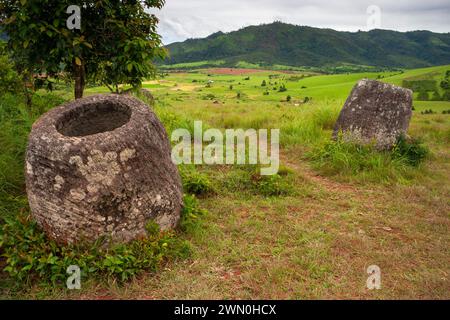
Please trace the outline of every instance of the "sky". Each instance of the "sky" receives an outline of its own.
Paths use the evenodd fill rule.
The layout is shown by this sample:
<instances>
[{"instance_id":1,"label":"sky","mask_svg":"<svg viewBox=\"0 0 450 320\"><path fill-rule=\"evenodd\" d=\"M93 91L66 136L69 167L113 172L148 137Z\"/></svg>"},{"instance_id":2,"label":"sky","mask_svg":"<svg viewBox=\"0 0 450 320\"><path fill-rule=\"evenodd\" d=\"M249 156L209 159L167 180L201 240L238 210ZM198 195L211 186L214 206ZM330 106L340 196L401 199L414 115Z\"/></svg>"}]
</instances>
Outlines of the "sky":
<instances>
[{"instance_id":1,"label":"sky","mask_svg":"<svg viewBox=\"0 0 450 320\"><path fill-rule=\"evenodd\" d=\"M219 31L226 32L234 31L246 26L279 21L293 24L347 31L369 30L375 28L401 31L426 30L443 33L450 32L450 0L304 0L167 0L162 10L151 10L160 20L158 31L162 35L164 44L181 41L191 38L202 38Z\"/></svg>"}]
</instances>

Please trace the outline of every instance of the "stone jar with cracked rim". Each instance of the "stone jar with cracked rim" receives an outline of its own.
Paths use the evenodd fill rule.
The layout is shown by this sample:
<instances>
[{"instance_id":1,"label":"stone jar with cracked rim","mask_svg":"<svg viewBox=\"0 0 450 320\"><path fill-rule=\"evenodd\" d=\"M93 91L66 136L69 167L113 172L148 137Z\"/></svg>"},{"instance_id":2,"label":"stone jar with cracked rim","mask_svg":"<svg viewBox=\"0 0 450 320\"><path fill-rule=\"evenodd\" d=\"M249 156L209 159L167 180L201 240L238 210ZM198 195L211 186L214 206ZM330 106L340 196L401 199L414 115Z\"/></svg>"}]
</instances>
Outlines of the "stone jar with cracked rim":
<instances>
[{"instance_id":1,"label":"stone jar with cracked rim","mask_svg":"<svg viewBox=\"0 0 450 320\"><path fill-rule=\"evenodd\" d=\"M111 94L92 96L64 104L47 112L33 126L29 138L26 156L26 179L27 193L32 216L49 237L60 243L94 242L102 236L109 242L126 242L146 235L145 227L148 221L152 220L159 224L162 230L173 228L178 224L182 203L182 192L181 181L178 170L171 160L171 150L166 131L156 116L146 104L131 96Z\"/></svg>"}]
</instances>

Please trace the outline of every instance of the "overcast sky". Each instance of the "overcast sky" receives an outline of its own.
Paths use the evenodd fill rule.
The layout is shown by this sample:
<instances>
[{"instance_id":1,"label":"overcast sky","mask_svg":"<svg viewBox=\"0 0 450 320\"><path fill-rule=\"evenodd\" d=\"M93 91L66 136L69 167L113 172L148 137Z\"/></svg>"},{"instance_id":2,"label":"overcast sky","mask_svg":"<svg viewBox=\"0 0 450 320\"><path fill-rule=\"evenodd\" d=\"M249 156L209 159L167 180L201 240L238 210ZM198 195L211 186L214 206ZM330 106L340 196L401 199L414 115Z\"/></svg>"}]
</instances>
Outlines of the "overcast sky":
<instances>
[{"instance_id":1,"label":"overcast sky","mask_svg":"<svg viewBox=\"0 0 450 320\"><path fill-rule=\"evenodd\" d=\"M237 30L245 26L272 22L276 20L294 24L348 31L367 30L378 26L382 29L389 29L401 31L420 30L430 30L436 32L450 32L450 0L313 0L166 0L166 6L161 10L152 10L160 19L159 32L163 37L163 42L166 44L187 39L204 37L218 31L227 32ZM377 14L377 6L380 10L380 20Z\"/></svg>"}]
</instances>

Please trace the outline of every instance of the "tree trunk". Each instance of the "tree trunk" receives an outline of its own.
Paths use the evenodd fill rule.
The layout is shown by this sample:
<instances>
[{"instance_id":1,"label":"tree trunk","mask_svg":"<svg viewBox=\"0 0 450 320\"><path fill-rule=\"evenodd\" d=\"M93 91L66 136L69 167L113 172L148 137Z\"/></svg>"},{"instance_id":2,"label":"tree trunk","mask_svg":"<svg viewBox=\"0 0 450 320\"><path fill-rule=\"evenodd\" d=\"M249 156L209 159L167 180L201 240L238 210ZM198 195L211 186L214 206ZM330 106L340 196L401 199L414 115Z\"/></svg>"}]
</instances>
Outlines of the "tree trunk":
<instances>
[{"instance_id":1,"label":"tree trunk","mask_svg":"<svg viewBox=\"0 0 450 320\"><path fill-rule=\"evenodd\" d=\"M83 97L83 95L85 84L85 71L84 64L79 65L74 62L75 88L75 99L79 99Z\"/></svg>"},{"instance_id":2,"label":"tree trunk","mask_svg":"<svg viewBox=\"0 0 450 320\"><path fill-rule=\"evenodd\" d=\"M33 83L34 83L33 79L33 75L29 73L25 73L23 76L23 87L25 99L26 104L28 112L31 116L32 112L32 92L34 92L34 87Z\"/></svg>"}]
</instances>

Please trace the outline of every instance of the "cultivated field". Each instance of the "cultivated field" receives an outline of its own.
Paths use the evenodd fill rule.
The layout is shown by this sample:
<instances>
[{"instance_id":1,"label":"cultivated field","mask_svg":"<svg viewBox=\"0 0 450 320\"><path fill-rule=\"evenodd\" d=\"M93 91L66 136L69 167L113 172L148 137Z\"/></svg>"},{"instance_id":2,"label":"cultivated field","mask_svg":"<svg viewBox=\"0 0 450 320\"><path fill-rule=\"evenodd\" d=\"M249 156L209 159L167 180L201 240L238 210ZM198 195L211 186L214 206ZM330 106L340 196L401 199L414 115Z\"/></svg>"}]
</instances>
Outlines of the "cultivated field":
<instances>
[{"instance_id":1,"label":"cultivated field","mask_svg":"<svg viewBox=\"0 0 450 320\"><path fill-rule=\"evenodd\" d=\"M380 153L368 148L359 148L329 141L333 125L352 87L361 78L372 78L401 86L404 79L442 79L450 66L396 72L331 75L322 75L311 73L271 71L229 71L225 68L168 74L143 84L155 97L154 109L170 133L180 127L193 130L193 120L203 120L204 127L224 129L231 128L280 128L281 164L279 175L262 178L252 166L180 166L186 193L195 193L201 207L209 211L189 233L179 235L190 242L193 251L189 259L169 260L159 272L142 274L124 283L102 279L83 279L82 289L74 292L60 286L42 285L36 282L14 289L6 273L1 276L2 297L37 298L59 298L214 299L378 299L383 298L432 299L450 299L450 186L450 115L442 112L450 110L450 101L415 101L409 135L419 139L430 152L426 159L416 166L394 153ZM23 151L11 147L11 138L23 149L28 123L17 122L26 129L19 132L0 131L1 201L0 215L8 215L28 211L23 186ZM70 89L61 87L50 96L40 92L39 112L70 98ZM369 265L379 265L382 273L382 290L366 289L367 269ZM88 88L87 94L107 92L106 88ZM30 123L38 114L27 117L24 107L18 108ZM421 114L431 108L434 114ZM14 103L2 100L5 107Z\"/></svg>"}]
</instances>

